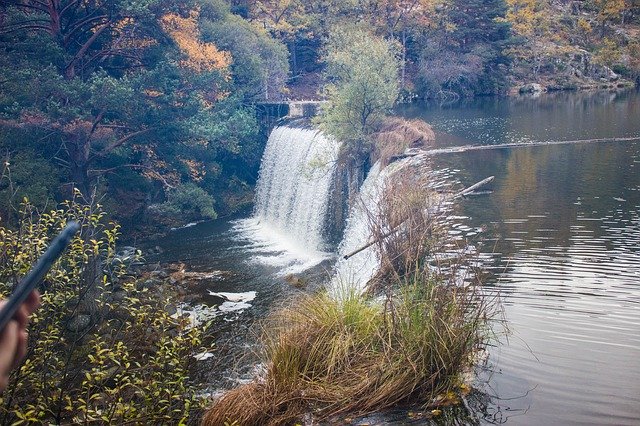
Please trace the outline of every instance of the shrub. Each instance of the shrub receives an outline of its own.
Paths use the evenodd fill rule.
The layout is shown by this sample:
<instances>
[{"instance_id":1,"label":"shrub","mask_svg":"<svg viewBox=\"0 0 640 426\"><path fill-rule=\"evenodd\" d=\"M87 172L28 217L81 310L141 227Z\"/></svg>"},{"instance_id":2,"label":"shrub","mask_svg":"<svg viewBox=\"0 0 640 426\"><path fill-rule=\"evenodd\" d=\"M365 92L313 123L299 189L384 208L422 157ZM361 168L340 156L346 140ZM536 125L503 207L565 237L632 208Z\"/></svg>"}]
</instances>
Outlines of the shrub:
<instances>
[{"instance_id":1,"label":"shrub","mask_svg":"<svg viewBox=\"0 0 640 426\"><path fill-rule=\"evenodd\" d=\"M377 132L373 134L374 144L372 163L379 160L382 166L388 165L392 160L394 156L402 155L407 148L423 148L434 142L435 135L430 125L419 119L414 119L408 120L401 118L394 117L385 119Z\"/></svg>"},{"instance_id":2,"label":"shrub","mask_svg":"<svg viewBox=\"0 0 640 426\"><path fill-rule=\"evenodd\" d=\"M188 219L215 219L217 215L214 208L214 200L205 190L192 183L185 183L169 191L167 197L167 201L161 204L153 206L156 211L164 216L185 217Z\"/></svg>"},{"instance_id":3,"label":"shrub","mask_svg":"<svg viewBox=\"0 0 640 426\"><path fill-rule=\"evenodd\" d=\"M44 423L54 424L95 422L151 424L162 423L185 423L198 401L190 387L188 372L191 355L200 344L200 331L169 315L166 309L171 294L138 290L135 281L128 276L127 265L131 259L116 256L115 245L118 235L118 226L113 223L106 224L100 206L71 200L62 204L58 209L39 214L26 200L20 210L20 226L16 231L0 227L0 295L7 296L12 287L46 248L52 237L64 227L70 219L81 223L81 231L73 240L69 248L47 275L42 286L42 306L32 317L28 354L21 366L14 371L8 387L0 399L0 420L3 424Z\"/></svg>"}]
</instances>

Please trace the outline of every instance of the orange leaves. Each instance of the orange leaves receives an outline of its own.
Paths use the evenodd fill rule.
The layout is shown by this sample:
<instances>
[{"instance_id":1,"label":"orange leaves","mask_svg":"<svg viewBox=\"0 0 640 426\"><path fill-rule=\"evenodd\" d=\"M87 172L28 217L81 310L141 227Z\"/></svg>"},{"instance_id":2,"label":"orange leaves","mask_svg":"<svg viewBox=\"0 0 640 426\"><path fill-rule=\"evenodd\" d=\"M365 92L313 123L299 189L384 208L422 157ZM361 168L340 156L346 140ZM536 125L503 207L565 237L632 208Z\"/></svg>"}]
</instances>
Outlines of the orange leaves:
<instances>
[{"instance_id":1,"label":"orange leaves","mask_svg":"<svg viewBox=\"0 0 640 426\"><path fill-rule=\"evenodd\" d=\"M199 73L209 71L226 69L231 64L231 57L229 52L221 51L212 43L202 42L200 39L200 32L198 26L198 22L199 10L194 10L186 17L171 13L164 15L161 19L161 26L170 36L175 42L186 58L179 61L180 66L194 71Z\"/></svg>"},{"instance_id":2,"label":"orange leaves","mask_svg":"<svg viewBox=\"0 0 640 426\"><path fill-rule=\"evenodd\" d=\"M204 178L206 174L206 170L203 163L192 159L183 159L183 158L179 160L188 168L190 178L195 182L201 182Z\"/></svg>"}]
</instances>

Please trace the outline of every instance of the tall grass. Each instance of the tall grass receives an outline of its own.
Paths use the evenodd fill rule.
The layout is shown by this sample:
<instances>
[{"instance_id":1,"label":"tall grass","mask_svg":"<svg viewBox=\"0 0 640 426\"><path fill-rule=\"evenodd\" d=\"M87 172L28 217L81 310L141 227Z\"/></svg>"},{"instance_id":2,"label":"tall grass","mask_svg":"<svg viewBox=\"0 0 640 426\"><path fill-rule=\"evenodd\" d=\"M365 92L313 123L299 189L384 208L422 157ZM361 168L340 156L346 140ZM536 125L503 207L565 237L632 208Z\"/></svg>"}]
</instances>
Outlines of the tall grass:
<instances>
[{"instance_id":1,"label":"tall grass","mask_svg":"<svg viewBox=\"0 0 640 426\"><path fill-rule=\"evenodd\" d=\"M348 286L336 295L335 291L304 295L272 313L262 324L262 358L266 368L265 374L253 382L228 392L207 411L203 420L205 426L236 422L241 425L266 425L291 424L309 413L320 420L340 414L359 415L381 410L403 402L431 405L437 395L453 390L460 384L460 374L472 367L474 352L485 345L489 333L487 322L493 311L493 305L472 282L461 286L456 276L438 272L428 262L429 256L442 246L446 233L442 232L437 211L424 205L429 191L410 170L394 177L372 230L380 238L393 228L398 231L391 236L380 240L376 245L383 266L367 294L358 294Z\"/></svg>"}]
</instances>

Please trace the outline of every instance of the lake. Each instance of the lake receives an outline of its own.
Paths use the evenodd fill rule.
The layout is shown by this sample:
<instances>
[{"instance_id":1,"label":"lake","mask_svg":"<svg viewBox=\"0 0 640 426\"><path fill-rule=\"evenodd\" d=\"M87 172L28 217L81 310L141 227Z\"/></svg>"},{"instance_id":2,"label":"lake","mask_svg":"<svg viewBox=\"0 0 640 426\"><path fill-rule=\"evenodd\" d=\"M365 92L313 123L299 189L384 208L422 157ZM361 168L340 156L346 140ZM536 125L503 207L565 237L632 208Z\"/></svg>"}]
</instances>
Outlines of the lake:
<instances>
[{"instance_id":1,"label":"lake","mask_svg":"<svg viewBox=\"0 0 640 426\"><path fill-rule=\"evenodd\" d=\"M468 227L487 227L479 250L491 255L490 276L485 283L500 292L510 334L500 347L491 349L490 364L493 370L484 389L492 398L482 418L484 422L505 422L510 425L587 424L640 425L640 140L634 141L572 144L444 154L434 158L434 168L448 170L451 176L467 186L493 174L493 193L464 200L456 207ZM537 98L485 99L448 107L411 106L402 111L403 115L423 118L435 127L439 146L636 137L640 137L640 96L636 93L561 93Z\"/></svg>"}]
</instances>

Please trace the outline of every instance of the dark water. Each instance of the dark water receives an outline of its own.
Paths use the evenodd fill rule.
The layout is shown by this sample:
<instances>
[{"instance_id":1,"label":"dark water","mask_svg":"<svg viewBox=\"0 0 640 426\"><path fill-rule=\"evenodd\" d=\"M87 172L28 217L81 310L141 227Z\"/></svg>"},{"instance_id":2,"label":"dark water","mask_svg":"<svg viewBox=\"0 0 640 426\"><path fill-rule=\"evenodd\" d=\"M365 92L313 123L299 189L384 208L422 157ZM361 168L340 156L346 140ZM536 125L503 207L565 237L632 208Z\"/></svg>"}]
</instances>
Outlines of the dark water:
<instances>
[{"instance_id":1,"label":"dark water","mask_svg":"<svg viewBox=\"0 0 640 426\"><path fill-rule=\"evenodd\" d=\"M490 363L494 371L483 389L493 397L484 413L479 413L485 422L505 422L510 425L591 424L640 425L640 141L544 146L440 155L434 159L434 167L447 170L453 178L468 186L490 175L495 175L492 194L470 198L460 203L458 209L468 227L487 226L481 251L492 254L491 271L487 284L496 288L501 294L510 335L502 346L491 351ZM640 136L640 97L635 93L619 94L602 93L598 94L564 94L536 99L500 100L489 99L447 108L413 106L403 114L423 118L434 125L439 145L494 144L527 141L546 141Z\"/></svg>"},{"instance_id":2,"label":"dark water","mask_svg":"<svg viewBox=\"0 0 640 426\"><path fill-rule=\"evenodd\" d=\"M470 241L487 255L488 287L500 292L510 333L499 347L492 348L489 361L492 373L486 373L478 384L483 393L476 415L481 423L505 423L511 425L600 424L640 425L640 141L544 146L438 155L432 165L466 187L490 175L495 176L491 194L466 199L457 206L461 224L472 229L484 226L487 231ZM466 145L624 137L640 137L640 96L636 93L570 94L547 95L539 98L487 99L445 107L414 105L399 112L405 116L423 118L435 127L438 147ZM270 307L297 292L284 279L278 262L257 261L277 257L272 248L245 239L236 222L218 221L176 231L157 243L165 250L162 260L184 260L191 270L222 270L232 272L226 278L202 283L203 302L215 304L206 290L239 292L258 291L250 309L220 317L216 326L222 338L217 342L215 360L207 361L205 379L212 383L212 389L232 383L239 376L231 376L227 366L251 350L252 339L245 336L253 320L262 317ZM400 416L375 416L368 420L373 424L404 424ZM456 422L464 425L468 418Z\"/></svg>"}]
</instances>

